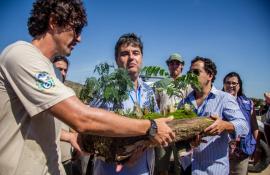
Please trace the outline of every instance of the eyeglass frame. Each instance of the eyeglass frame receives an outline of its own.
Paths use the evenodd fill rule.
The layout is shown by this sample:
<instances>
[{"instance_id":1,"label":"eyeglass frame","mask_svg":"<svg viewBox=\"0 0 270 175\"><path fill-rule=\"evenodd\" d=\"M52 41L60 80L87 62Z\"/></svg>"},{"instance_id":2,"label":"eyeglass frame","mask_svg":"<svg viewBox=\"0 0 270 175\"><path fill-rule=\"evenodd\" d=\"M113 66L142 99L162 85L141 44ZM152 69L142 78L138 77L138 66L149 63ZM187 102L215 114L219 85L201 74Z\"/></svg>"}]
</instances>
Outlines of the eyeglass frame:
<instances>
[{"instance_id":1,"label":"eyeglass frame","mask_svg":"<svg viewBox=\"0 0 270 175\"><path fill-rule=\"evenodd\" d=\"M235 87L240 84L237 82L225 81L226 82L223 84L227 85L233 85L231 86Z\"/></svg>"}]
</instances>

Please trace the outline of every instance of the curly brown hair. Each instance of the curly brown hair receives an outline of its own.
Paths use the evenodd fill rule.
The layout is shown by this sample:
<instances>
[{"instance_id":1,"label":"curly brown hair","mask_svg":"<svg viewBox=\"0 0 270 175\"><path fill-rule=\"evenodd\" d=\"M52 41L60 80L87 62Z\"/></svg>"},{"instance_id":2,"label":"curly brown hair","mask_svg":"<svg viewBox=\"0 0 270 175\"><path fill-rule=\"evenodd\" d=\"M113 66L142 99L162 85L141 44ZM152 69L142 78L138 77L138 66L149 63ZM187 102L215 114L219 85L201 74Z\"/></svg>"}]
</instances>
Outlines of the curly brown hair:
<instances>
[{"instance_id":1,"label":"curly brown hair","mask_svg":"<svg viewBox=\"0 0 270 175\"><path fill-rule=\"evenodd\" d=\"M198 61L202 61L204 64L204 70L209 74L213 76L212 80L212 84L214 82L216 77L217 71L216 65L215 64L210 58L206 58L198 56L197 56L191 61L191 65Z\"/></svg>"},{"instance_id":2,"label":"curly brown hair","mask_svg":"<svg viewBox=\"0 0 270 175\"><path fill-rule=\"evenodd\" d=\"M82 29L87 23L87 18L86 13L81 0L37 0L37 1L33 3L33 8L30 13L31 15L28 20L28 30L31 36L35 38L36 37L40 36L47 32L49 24L50 17L54 17L57 26L65 28L72 27L78 35L81 33Z\"/></svg>"}]
</instances>

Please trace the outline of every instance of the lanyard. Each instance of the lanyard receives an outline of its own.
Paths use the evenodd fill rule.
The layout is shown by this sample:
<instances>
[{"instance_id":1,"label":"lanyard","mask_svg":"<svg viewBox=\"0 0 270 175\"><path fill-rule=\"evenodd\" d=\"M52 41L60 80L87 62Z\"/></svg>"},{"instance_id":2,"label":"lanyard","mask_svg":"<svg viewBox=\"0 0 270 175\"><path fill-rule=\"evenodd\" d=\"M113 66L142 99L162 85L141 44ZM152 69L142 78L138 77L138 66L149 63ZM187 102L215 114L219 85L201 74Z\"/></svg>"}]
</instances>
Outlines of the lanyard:
<instances>
[{"instance_id":1,"label":"lanyard","mask_svg":"<svg viewBox=\"0 0 270 175\"><path fill-rule=\"evenodd\" d=\"M134 97L137 97L136 101L137 99L137 103L140 107L141 99L141 87L140 87L136 90L138 91L134 91L136 96ZM131 99L134 104L134 106L136 102L132 96L130 92L129 91L129 95Z\"/></svg>"}]
</instances>

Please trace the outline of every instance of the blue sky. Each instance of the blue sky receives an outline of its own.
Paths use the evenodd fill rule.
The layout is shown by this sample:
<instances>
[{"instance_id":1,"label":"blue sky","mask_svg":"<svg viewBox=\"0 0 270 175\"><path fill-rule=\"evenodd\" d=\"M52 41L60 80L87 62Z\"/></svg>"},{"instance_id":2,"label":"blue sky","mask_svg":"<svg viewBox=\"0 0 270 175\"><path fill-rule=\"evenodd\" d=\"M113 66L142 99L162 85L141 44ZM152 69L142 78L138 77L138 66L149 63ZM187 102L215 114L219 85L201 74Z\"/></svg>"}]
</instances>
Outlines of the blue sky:
<instances>
[{"instance_id":1,"label":"blue sky","mask_svg":"<svg viewBox=\"0 0 270 175\"><path fill-rule=\"evenodd\" d=\"M138 0L134 1L128 0L89 0L84 2L87 11L88 19L88 26L82 31L82 42L74 49L72 54L69 58L71 63L70 69L68 75L68 79L78 82L83 83L87 77L93 75L93 69L96 64L106 61L110 63L114 63L114 47L115 43L120 36L125 33L134 32L140 36L144 44L144 56L143 61L144 65L158 65L167 69L165 61L171 53L177 52L181 54L186 62L184 72L188 71L191 61L196 55L210 58L216 63L218 70L217 78L214 84L219 88L222 88L222 79L229 71L237 71L241 76L244 83L243 87L247 96L262 98L265 91L270 91L270 0ZM0 49L1 51L9 44L17 40L21 40L32 41L27 31L27 21L33 0L9 0L0 2L0 14L1 18L0 39Z\"/></svg>"}]
</instances>

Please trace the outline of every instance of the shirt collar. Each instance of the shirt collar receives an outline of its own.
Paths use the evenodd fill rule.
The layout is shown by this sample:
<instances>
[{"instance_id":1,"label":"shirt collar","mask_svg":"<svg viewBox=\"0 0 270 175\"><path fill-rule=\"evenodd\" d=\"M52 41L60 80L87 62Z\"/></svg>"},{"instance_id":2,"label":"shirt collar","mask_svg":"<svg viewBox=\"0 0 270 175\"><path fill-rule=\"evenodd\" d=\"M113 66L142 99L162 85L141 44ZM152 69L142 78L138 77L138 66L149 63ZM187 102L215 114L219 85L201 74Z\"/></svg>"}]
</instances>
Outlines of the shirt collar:
<instances>
[{"instance_id":1,"label":"shirt collar","mask_svg":"<svg viewBox=\"0 0 270 175\"><path fill-rule=\"evenodd\" d=\"M142 79L139 77L138 80L138 88L136 89L141 89L143 87L143 83L144 83ZM129 90L134 91L135 91L134 86Z\"/></svg>"},{"instance_id":2,"label":"shirt collar","mask_svg":"<svg viewBox=\"0 0 270 175\"><path fill-rule=\"evenodd\" d=\"M213 84L212 87L207 97L207 98L211 95L217 95L218 94L218 90ZM195 100L195 91L193 90L188 96L188 97L191 101Z\"/></svg>"},{"instance_id":3,"label":"shirt collar","mask_svg":"<svg viewBox=\"0 0 270 175\"><path fill-rule=\"evenodd\" d=\"M138 88L142 88L141 87L143 84L144 83L142 79L139 77L138 80Z\"/></svg>"},{"instance_id":4,"label":"shirt collar","mask_svg":"<svg viewBox=\"0 0 270 175\"><path fill-rule=\"evenodd\" d=\"M210 91L210 94L214 94L214 95L218 94L218 90L219 91L213 84L212 87Z\"/></svg>"}]
</instances>

